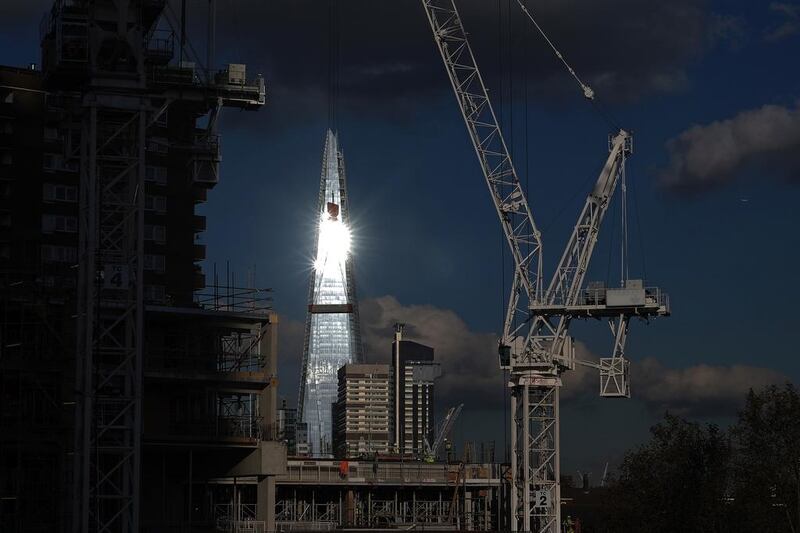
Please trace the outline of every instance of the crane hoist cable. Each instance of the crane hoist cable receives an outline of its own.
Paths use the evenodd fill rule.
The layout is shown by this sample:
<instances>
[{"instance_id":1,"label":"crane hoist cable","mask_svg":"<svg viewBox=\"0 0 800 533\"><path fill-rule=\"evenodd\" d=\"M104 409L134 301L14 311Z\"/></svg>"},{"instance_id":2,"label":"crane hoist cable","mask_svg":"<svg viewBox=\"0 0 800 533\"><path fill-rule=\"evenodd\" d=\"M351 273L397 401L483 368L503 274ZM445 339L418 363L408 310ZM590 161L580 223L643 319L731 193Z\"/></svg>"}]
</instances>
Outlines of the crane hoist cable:
<instances>
[{"instance_id":1,"label":"crane hoist cable","mask_svg":"<svg viewBox=\"0 0 800 533\"><path fill-rule=\"evenodd\" d=\"M621 129L596 100L594 90L581 79L539 24L531 12L527 7L524 0L516 0L519 6L567 70L580 86L586 99L592 103L598 113L602 115L604 119L616 129ZM627 186L625 175L624 164L621 183L622 187L622 219L621 258L622 280L627 279L628 259L628 235L627 212Z\"/></svg>"},{"instance_id":2,"label":"crane hoist cable","mask_svg":"<svg viewBox=\"0 0 800 533\"><path fill-rule=\"evenodd\" d=\"M558 49L543 29L538 23L533 15L522 0L516 0L519 6L532 23L554 53L557 58L563 65L580 86L584 96L593 106L594 108L611 127L615 130L620 130L619 122L609 115L608 111L601 105L599 101L595 98L596 94L592 88L582 80L577 73L566 60L564 56Z\"/></svg>"},{"instance_id":3,"label":"crane hoist cable","mask_svg":"<svg viewBox=\"0 0 800 533\"><path fill-rule=\"evenodd\" d=\"M571 75L578 83L580 85L584 95L588 100L593 101L595 97L595 92L590 86L583 82L574 69L568 63L561 52L557 48L536 20L524 3L523 0L516 0L522 10L530 20L557 57L562 63Z\"/></svg>"}]
</instances>

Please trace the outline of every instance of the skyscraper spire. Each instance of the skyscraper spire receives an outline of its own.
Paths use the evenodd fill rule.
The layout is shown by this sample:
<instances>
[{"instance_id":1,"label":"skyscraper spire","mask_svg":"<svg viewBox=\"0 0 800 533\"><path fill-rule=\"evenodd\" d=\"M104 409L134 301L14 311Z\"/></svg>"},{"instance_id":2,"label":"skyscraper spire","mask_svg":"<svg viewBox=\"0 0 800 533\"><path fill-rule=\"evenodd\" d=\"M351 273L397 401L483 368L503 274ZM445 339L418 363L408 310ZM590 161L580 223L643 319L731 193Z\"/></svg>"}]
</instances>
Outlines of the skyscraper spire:
<instances>
[{"instance_id":1,"label":"skyscraper spire","mask_svg":"<svg viewBox=\"0 0 800 533\"><path fill-rule=\"evenodd\" d=\"M363 356L354 277L344 160L338 145L336 134L328 130L323 154L322 171L317 213L318 224L314 264L309 286L308 313L305 328L305 337L298 411L302 422L307 424L310 451L315 457L332 455L332 430L331 407L337 397L337 371L343 364L362 362Z\"/></svg>"}]
</instances>

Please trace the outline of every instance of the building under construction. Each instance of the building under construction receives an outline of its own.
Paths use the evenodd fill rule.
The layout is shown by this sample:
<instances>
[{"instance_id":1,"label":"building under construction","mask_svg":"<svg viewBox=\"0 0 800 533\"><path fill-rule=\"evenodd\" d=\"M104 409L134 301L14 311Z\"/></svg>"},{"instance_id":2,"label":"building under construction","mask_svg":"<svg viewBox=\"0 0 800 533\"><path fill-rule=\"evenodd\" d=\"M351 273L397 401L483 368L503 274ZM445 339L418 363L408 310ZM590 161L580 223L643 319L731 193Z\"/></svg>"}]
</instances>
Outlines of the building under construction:
<instances>
[{"instance_id":1,"label":"building under construction","mask_svg":"<svg viewBox=\"0 0 800 533\"><path fill-rule=\"evenodd\" d=\"M217 120L224 107L256 111L265 104L265 85L260 76L248 76L244 64L213 68L213 0L210 12L207 57L195 57L185 32L185 13L173 13L165 0L98 1L56 0L41 24L42 68L0 68L0 376L0 531L12 533L27 531L229 531L246 522L251 529L273 529L275 476L285 470L285 448L275 440L276 315L271 311L268 291L239 287L229 278L207 284L199 262L205 259L205 247L197 242L207 223L195 210L219 180L221 155ZM246 491L236 490L243 479L249 484Z\"/></svg>"},{"instance_id":2,"label":"building under construction","mask_svg":"<svg viewBox=\"0 0 800 533\"><path fill-rule=\"evenodd\" d=\"M348 461L290 459L286 473L277 477L276 527L280 531L330 530L340 528L401 529L492 531L508 530L508 467L489 463L465 462L433 464L419 461L380 460Z\"/></svg>"}]
</instances>

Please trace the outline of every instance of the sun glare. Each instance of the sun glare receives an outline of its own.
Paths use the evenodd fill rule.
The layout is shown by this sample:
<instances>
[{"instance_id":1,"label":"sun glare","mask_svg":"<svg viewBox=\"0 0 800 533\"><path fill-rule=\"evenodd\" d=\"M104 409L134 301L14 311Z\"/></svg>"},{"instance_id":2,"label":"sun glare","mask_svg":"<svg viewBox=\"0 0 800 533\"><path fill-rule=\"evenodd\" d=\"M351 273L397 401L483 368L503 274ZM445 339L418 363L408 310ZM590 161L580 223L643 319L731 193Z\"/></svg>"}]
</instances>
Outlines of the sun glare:
<instances>
[{"instance_id":1,"label":"sun glare","mask_svg":"<svg viewBox=\"0 0 800 533\"><path fill-rule=\"evenodd\" d=\"M317 257L314 263L315 270L321 270L328 264L332 264L343 265L350 250L351 240L350 230L340 219L331 217L325 212L320 219Z\"/></svg>"}]
</instances>

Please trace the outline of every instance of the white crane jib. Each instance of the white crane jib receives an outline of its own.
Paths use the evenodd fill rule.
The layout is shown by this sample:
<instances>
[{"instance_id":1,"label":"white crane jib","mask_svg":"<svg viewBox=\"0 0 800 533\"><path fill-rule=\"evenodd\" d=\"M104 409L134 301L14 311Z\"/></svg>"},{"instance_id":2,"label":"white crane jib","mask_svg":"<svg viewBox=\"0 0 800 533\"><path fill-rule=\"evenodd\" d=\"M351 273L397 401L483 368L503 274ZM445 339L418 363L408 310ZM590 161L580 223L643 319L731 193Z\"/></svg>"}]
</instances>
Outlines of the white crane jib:
<instances>
[{"instance_id":1,"label":"white crane jib","mask_svg":"<svg viewBox=\"0 0 800 533\"><path fill-rule=\"evenodd\" d=\"M629 397L628 361L623 357L629 317L645 317L669 315L668 299L657 289L645 289L640 280L625 280L622 288L582 290L583 283L602 223L632 147L631 136L624 130L615 133L609 144L610 154L593 190L589 195L547 290L543 291L541 238L509 153L457 10L453 0L421 0L482 170L513 258L515 268L499 349L501 367L510 370L512 449L511 531L560 532L560 493L559 392L561 372L579 363L600 369L601 396ZM615 341L612 357L593 361L576 361L567 328L573 318L604 318L608 318ZM595 95L581 81L537 25L538 29L590 98Z\"/></svg>"},{"instance_id":2,"label":"white crane jib","mask_svg":"<svg viewBox=\"0 0 800 533\"><path fill-rule=\"evenodd\" d=\"M542 291L541 235L537 228L501 131L485 86L454 5L449 1L423 1L435 36L466 125L514 260L515 268L507 314L504 325L503 340L515 338L519 331L514 329L516 323L520 329L528 318L530 304L537 300ZM520 308L520 296L525 300Z\"/></svg>"},{"instance_id":3,"label":"white crane jib","mask_svg":"<svg viewBox=\"0 0 800 533\"><path fill-rule=\"evenodd\" d=\"M444 418L439 427L433 444L429 445L426 439L426 454L431 460L435 460L439 449L451 430L463 407L463 403L455 407L450 408Z\"/></svg>"}]
</instances>

